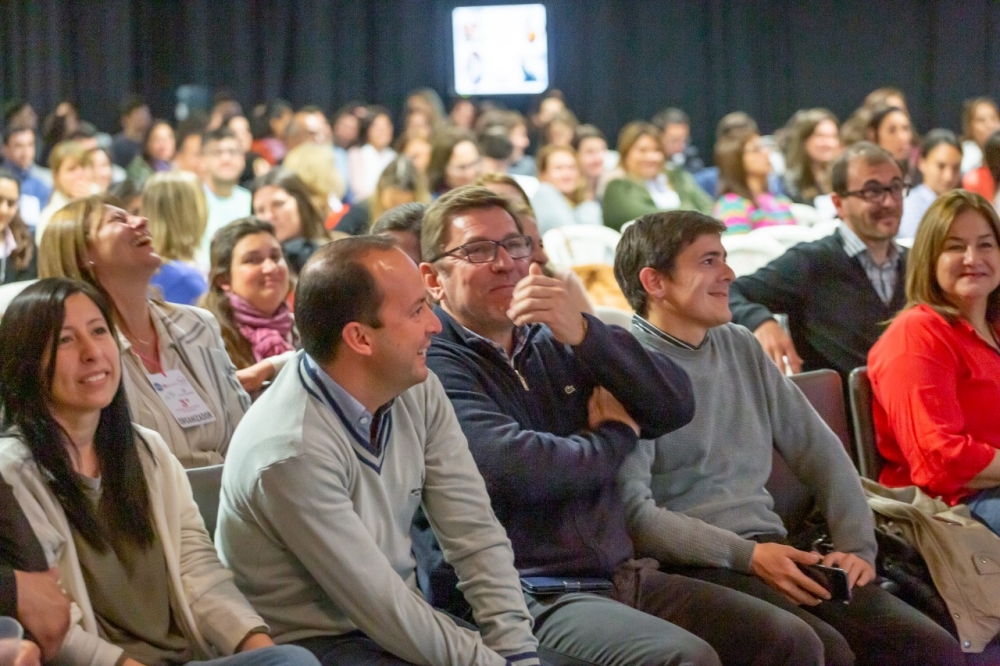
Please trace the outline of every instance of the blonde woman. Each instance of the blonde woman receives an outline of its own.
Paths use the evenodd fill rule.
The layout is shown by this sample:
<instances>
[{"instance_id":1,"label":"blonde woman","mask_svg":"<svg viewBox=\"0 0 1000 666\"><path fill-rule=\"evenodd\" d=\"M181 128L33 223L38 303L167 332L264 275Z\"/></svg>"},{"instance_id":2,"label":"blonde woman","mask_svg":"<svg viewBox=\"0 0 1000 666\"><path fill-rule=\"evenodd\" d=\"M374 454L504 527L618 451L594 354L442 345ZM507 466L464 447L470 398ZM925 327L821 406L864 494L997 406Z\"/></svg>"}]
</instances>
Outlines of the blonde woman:
<instances>
[{"instance_id":1,"label":"blonde woman","mask_svg":"<svg viewBox=\"0 0 1000 666\"><path fill-rule=\"evenodd\" d=\"M231 437L251 402L240 383L222 341L219 324L211 314L198 308L152 300L149 296L150 281L163 262L155 250L145 219L105 203L101 197L91 196L71 202L54 215L39 247L39 277L67 277L86 281L107 296L112 307L122 353L123 381L134 424L159 432L184 467L199 467L222 463Z\"/></svg>"},{"instance_id":2,"label":"blonde woman","mask_svg":"<svg viewBox=\"0 0 1000 666\"><path fill-rule=\"evenodd\" d=\"M90 182L85 164L86 148L76 141L66 141L56 145L50 153L49 164L53 177L53 190L49 202L41 211L35 231L35 242L40 245L44 231L53 214L73 199L90 194Z\"/></svg>"},{"instance_id":3,"label":"blonde woman","mask_svg":"<svg viewBox=\"0 0 1000 666\"><path fill-rule=\"evenodd\" d=\"M430 197L425 178L418 170L411 160L405 157L397 157L385 167L378 180L375 191L368 199L355 203L339 222L335 230L352 235L360 235L367 234L374 223L383 213L400 205L411 203L430 203Z\"/></svg>"},{"instance_id":4,"label":"blonde woman","mask_svg":"<svg viewBox=\"0 0 1000 666\"><path fill-rule=\"evenodd\" d=\"M172 171L153 174L146 182L141 213L146 217L154 248L164 262L150 283L158 289L166 302L193 305L208 289L204 270L197 266L194 258L207 225L207 203L198 179L192 172Z\"/></svg>"},{"instance_id":5,"label":"blonde woman","mask_svg":"<svg viewBox=\"0 0 1000 666\"><path fill-rule=\"evenodd\" d=\"M337 223L329 221L331 216L338 220L343 214L345 207L342 202L345 195L346 187L343 174L338 171L334 154L328 145L309 142L293 148L282 162L281 167L296 174L312 191L310 198L314 206L324 219L326 228L331 229Z\"/></svg>"}]
</instances>

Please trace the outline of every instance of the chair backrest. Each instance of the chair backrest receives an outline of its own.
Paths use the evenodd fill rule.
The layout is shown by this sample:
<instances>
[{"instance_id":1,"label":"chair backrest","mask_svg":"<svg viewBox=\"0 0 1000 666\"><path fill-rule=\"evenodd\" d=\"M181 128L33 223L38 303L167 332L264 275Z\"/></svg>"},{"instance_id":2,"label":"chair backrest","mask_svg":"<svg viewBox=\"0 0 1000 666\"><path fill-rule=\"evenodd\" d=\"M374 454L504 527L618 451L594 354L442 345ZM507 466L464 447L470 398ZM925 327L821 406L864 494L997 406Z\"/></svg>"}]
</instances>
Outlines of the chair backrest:
<instances>
[{"instance_id":1,"label":"chair backrest","mask_svg":"<svg viewBox=\"0 0 1000 666\"><path fill-rule=\"evenodd\" d=\"M790 206L790 211L798 226L811 227L820 221L822 217L815 207L807 204L793 203Z\"/></svg>"},{"instance_id":2,"label":"chair backrest","mask_svg":"<svg viewBox=\"0 0 1000 666\"><path fill-rule=\"evenodd\" d=\"M773 239L779 242L786 249L790 248L800 243L813 241L818 238L817 234L813 229L808 226L790 225L777 225L762 227L751 231L748 235L752 237L764 237Z\"/></svg>"},{"instance_id":3,"label":"chair backrest","mask_svg":"<svg viewBox=\"0 0 1000 666\"><path fill-rule=\"evenodd\" d=\"M619 308L599 305L594 305L594 314L604 323L610 325L616 325L626 329L631 329L632 313L629 311L623 310Z\"/></svg>"},{"instance_id":4,"label":"chair backrest","mask_svg":"<svg viewBox=\"0 0 1000 666\"><path fill-rule=\"evenodd\" d=\"M862 477L877 481L885 461L877 449L874 421L872 414L872 390L866 366L853 369L848 377L849 397L851 405L852 423L858 468Z\"/></svg>"},{"instance_id":5,"label":"chair backrest","mask_svg":"<svg viewBox=\"0 0 1000 666\"><path fill-rule=\"evenodd\" d=\"M727 263L734 271L737 277L752 273L783 254L786 248L779 242L771 238L749 234L723 234L722 243L727 252Z\"/></svg>"},{"instance_id":6,"label":"chair backrest","mask_svg":"<svg viewBox=\"0 0 1000 666\"><path fill-rule=\"evenodd\" d=\"M13 282L8 284L0 285L0 317L2 317L7 308L13 300L26 288L37 280L27 280L25 281Z\"/></svg>"},{"instance_id":7,"label":"chair backrest","mask_svg":"<svg viewBox=\"0 0 1000 666\"><path fill-rule=\"evenodd\" d=\"M220 499L223 464L186 470L191 487L193 496L210 537L214 538Z\"/></svg>"},{"instance_id":8,"label":"chair backrest","mask_svg":"<svg viewBox=\"0 0 1000 666\"><path fill-rule=\"evenodd\" d=\"M838 373L832 370L818 370L791 376L791 380L800 388L812 406L836 434L850 455L850 441L841 379ZM772 471L766 486L774 500L774 509L790 532L794 532L812 510L814 498L809 491L798 479L775 447L772 451Z\"/></svg>"},{"instance_id":9,"label":"chair backrest","mask_svg":"<svg viewBox=\"0 0 1000 666\"><path fill-rule=\"evenodd\" d=\"M620 233L611 228L594 225L568 225L548 230L543 236L543 242L547 255L555 265L566 268L578 265L593 264L613 265L617 245L621 237Z\"/></svg>"}]
</instances>

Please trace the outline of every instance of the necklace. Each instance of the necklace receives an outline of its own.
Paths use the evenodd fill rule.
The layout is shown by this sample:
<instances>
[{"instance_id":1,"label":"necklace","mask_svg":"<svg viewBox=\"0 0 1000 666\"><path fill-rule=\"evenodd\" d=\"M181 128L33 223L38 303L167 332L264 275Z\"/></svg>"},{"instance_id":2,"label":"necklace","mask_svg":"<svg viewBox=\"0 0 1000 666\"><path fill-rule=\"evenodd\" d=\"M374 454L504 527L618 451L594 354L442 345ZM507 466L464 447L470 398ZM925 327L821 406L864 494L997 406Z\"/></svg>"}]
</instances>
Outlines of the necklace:
<instances>
[{"instance_id":1,"label":"necklace","mask_svg":"<svg viewBox=\"0 0 1000 666\"><path fill-rule=\"evenodd\" d=\"M154 325L153 331L152 348L152 356L142 352L138 345L149 346L151 341L145 341L133 335L130 331L126 333L126 337L132 343L131 349L143 362L147 370L150 368L155 368L155 372L159 374L163 373L162 365L159 359L159 351L158 336Z\"/></svg>"}]
</instances>

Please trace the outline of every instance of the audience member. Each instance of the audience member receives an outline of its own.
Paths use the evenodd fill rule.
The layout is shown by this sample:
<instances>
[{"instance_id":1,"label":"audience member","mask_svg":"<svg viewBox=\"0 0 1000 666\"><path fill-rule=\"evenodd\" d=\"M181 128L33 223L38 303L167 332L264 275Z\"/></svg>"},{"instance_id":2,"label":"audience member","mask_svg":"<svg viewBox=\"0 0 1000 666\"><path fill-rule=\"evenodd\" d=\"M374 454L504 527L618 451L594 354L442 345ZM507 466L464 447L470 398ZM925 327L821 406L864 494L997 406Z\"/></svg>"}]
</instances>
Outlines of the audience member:
<instances>
[{"instance_id":1,"label":"audience member","mask_svg":"<svg viewBox=\"0 0 1000 666\"><path fill-rule=\"evenodd\" d=\"M3 437L0 441L0 471L12 489L35 535L46 535L41 541L47 560L60 568L60 584L74 605L74 623L60 648L58 661L67 663L180 664L222 656L216 663L230 665L317 664L310 653L292 646L275 647L262 620L235 587L230 573L223 568L200 516L183 469L157 432L131 424L111 308L97 289L79 281L52 278L31 286L13 301L0 324L0 390L3 394ZM37 548L34 534L29 536L28 548Z\"/></svg>"},{"instance_id":2,"label":"audience member","mask_svg":"<svg viewBox=\"0 0 1000 666\"><path fill-rule=\"evenodd\" d=\"M42 144L39 153L39 161L47 162L50 150L59 143L66 140L70 140L77 134L81 127L78 106L67 100L60 101L53 111L44 118L41 125Z\"/></svg>"},{"instance_id":3,"label":"audience member","mask_svg":"<svg viewBox=\"0 0 1000 666\"><path fill-rule=\"evenodd\" d=\"M373 193L379 177L385 168L397 155L391 147L393 136L393 126L389 112L382 106L372 106L367 109L366 114L361 120L359 131L364 140L363 145L354 147L348 150L348 177L353 198L357 201L367 198Z\"/></svg>"},{"instance_id":4,"label":"audience member","mask_svg":"<svg viewBox=\"0 0 1000 666\"><path fill-rule=\"evenodd\" d=\"M571 146L579 122L574 114L569 109L563 109L554 115L542 128L542 138L541 145L553 145L563 147Z\"/></svg>"},{"instance_id":5,"label":"audience member","mask_svg":"<svg viewBox=\"0 0 1000 666\"><path fill-rule=\"evenodd\" d=\"M426 174L429 165L432 148L431 140L418 135L413 135L408 132L404 132L398 138L395 144L395 150L401 156L411 160L417 169L422 174Z\"/></svg>"},{"instance_id":6,"label":"audience member","mask_svg":"<svg viewBox=\"0 0 1000 666\"><path fill-rule=\"evenodd\" d=\"M660 141L660 132L653 124L642 122L630 122L619 133L617 148L623 175L608 182L601 204L605 225L618 230L623 224L644 214L661 210L683 209L710 212L712 203L697 186L692 177L681 167L674 165L665 168L666 164Z\"/></svg>"},{"instance_id":7,"label":"audience member","mask_svg":"<svg viewBox=\"0 0 1000 666\"><path fill-rule=\"evenodd\" d=\"M310 142L320 144L330 143L332 136L332 131L322 111L316 107L307 106L296 112L286 128L284 139L287 149L290 150L302 144Z\"/></svg>"},{"instance_id":8,"label":"audience member","mask_svg":"<svg viewBox=\"0 0 1000 666\"><path fill-rule=\"evenodd\" d=\"M470 100L466 98L456 98L449 113L449 122L456 130L471 131L475 123L478 112L474 103Z\"/></svg>"},{"instance_id":9,"label":"audience member","mask_svg":"<svg viewBox=\"0 0 1000 666\"><path fill-rule=\"evenodd\" d=\"M416 266L389 238L368 236L342 240L323 248L303 270L296 291L296 313L304 349L291 360L295 372L282 372L249 413L234 442L223 482L217 541L224 561L234 571L237 583L267 620L279 642L307 646L324 664L489 663L537 664L536 644L514 569L510 543L490 508L489 497L441 384L427 369L425 355L432 336L440 330ZM423 505L457 571L482 633L472 630L435 611L418 593L409 530L417 505Z\"/></svg>"},{"instance_id":10,"label":"audience member","mask_svg":"<svg viewBox=\"0 0 1000 666\"><path fill-rule=\"evenodd\" d=\"M578 126L573 146L578 156L585 189L584 199L600 201L603 195L603 190L601 190L602 178L605 174L605 161L608 151L607 141L603 133L596 126L585 124Z\"/></svg>"},{"instance_id":11,"label":"audience member","mask_svg":"<svg viewBox=\"0 0 1000 666\"><path fill-rule=\"evenodd\" d=\"M651 123L661 131L661 145L668 163L682 167L691 174L697 173L704 168L704 163L700 156L697 147L690 144L690 120L687 114L679 108L671 107L665 109L652 118Z\"/></svg>"},{"instance_id":12,"label":"audience member","mask_svg":"<svg viewBox=\"0 0 1000 666\"><path fill-rule=\"evenodd\" d=\"M279 164L285 156L286 150L283 138L293 115L293 109L287 101L279 99L274 99L265 104L257 105L254 109L250 119L253 132L253 141L251 150L259 155L273 166Z\"/></svg>"},{"instance_id":13,"label":"audience member","mask_svg":"<svg viewBox=\"0 0 1000 666\"><path fill-rule=\"evenodd\" d=\"M756 121L743 111L737 111L725 115L718 123L716 127L716 144L726 136L743 134L745 132L760 134ZM718 186L719 170L715 166L706 168L693 175L695 182L714 199L719 196ZM781 176L771 172L768 179L768 190L775 194L784 194L783 190Z\"/></svg>"},{"instance_id":14,"label":"audience member","mask_svg":"<svg viewBox=\"0 0 1000 666\"><path fill-rule=\"evenodd\" d=\"M82 161L90 187L90 193L97 194L106 192L114 181L114 166L111 160L110 154L105 148L95 147L86 151Z\"/></svg>"},{"instance_id":15,"label":"audience member","mask_svg":"<svg viewBox=\"0 0 1000 666\"><path fill-rule=\"evenodd\" d=\"M749 594L773 605L766 620L781 627L792 623L792 615L809 626L808 663L885 665L923 663L964 664L956 639L931 620L875 584L875 526L855 469L841 442L790 379L782 375L747 329L732 324L726 295L735 275L725 261L726 251L720 239L727 227L712 218L690 211L645 215L625 232L616 252L615 275L636 312L631 331L648 349L665 354L686 371L693 384L697 408L693 422L653 441L641 441L623 464L618 477L638 555L655 558L662 567L682 567L684 574ZM815 531L785 524L774 510L775 500L765 487L771 475L772 449L778 452L814 499L829 535L829 551L820 556L811 542ZM831 599L831 594L797 567L818 564L844 570L852 597L849 605Z\"/></svg>"},{"instance_id":16,"label":"audience member","mask_svg":"<svg viewBox=\"0 0 1000 666\"><path fill-rule=\"evenodd\" d=\"M234 133L227 128L221 127L205 133L202 138L201 158L203 183L208 209L208 222L197 257L200 264L209 265L209 246L215 231L231 221L250 214L252 198L249 190L237 185L245 165L245 154Z\"/></svg>"},{"instance_id":17,"label":"audience member","mask_svg":"<svg viewBox=\"0 0 1000 666\"><path fill-rule=\"evenodd\" d=\"M427 208L426 204L413 202L400 205L386 211L376 220L371 229L371 234L392 237L395 241L397 246L402 250L417 264L421 263L420 244L420 234L424 213Z\"/></svg>"},{"instance_id":18,"label":"audience member","mask_svg":"<svg viewBox=\"0 0 1000 666\"><path fill-rule=\"evenodd\" d=\"M114 163L123 168L127 168L132 161L143 149L142 143L152 122L150 110L144 99L138 96L130 96L123 101L120 110L120 121L122 130L112 138L111 152Z\"/></svg>"},{"instance_id":19,"label":"audience member","mask_svg":"<svg viewBox=\"0 0 1000 666\"><path fill-rule=\"evenodd\" d=\"M580 224L599 225L603 224L603 216L600 204L593 200L585 200L586 191L579 161L575 150L571 147L549 145L540 149L536 157L540 184L531 198L531 205L537 217L541 233L562 226Z\"/></svg>"},{"instance_id":20,"label":"audience member","mask_svg":"<svg viewBox=\"0 0 1000 666\"><path fill-rule=\"evenodd\" d=\"M770 148L754 131L725 135L715 146L715 162L719 170L718 187L719 197L715 203L712 214L726 225L728 233L745 233L762 227L795 224L790 209L791 201L783 195L772 193L768 188L768 177L773 169L769 158Z\"/></svg>"},{"instance_id":21,"label":"audience member","mask_svg":"<svg viewBox=\"0 0 1000 666\"><path fill-rule=\"evenodd\" d=\"M268 172L271 167L270 162L253 150L253 135L250 128L250 122L244 115L239 114L228 117L222 125L232 130L244 151L245 167L239 178L241 186L247 187L255 178Z\"/></svg>"},{"instance_id":22,"label":"audience member","mask_svg":"<svg viewBox=\"0 0 1000 666\"><path fill-rule=\"evenodd\" d=\"M545 275L530 260L533 248L509 202L481 188L463 188L445 195L428 209L422 230L423 275L444 328L432 341L427 363L441 378L489 491L493 508L512 540L516 565L524 577L554 577L558 591L526 595L540 644L564 655L596 664L718 663L717 649L723 662L803 663L792 630L770 624L765 632L753 625L767 604L721 587L656 571L655 561L634 559L614 475L640 437L655 437L686 424L694 414L687 377L662 355L648 352L622 328L610 327L572 307L562 283ZM606 578L602 595L584 592L582 576Z\"/></svg>"},{"instance_id":23,"label":"audience member","mask_svg":"<svg viewBox=\"0 0 1000 666\"><path fill-rule=\"evenodd\" d=\"M67 277L86 281L106 294L113 309L124 370L124 384L134 423L158 432L184 467L198 467L221 463L236 426L251 403L248 395L243 391L225 351L217 321L208 312L187 306L160 302L148 299L150 280L162 263L153 248L146 220L104 203L100 197L92 196L72 202L56 214L40 245L39 272L41 277Z\"/></svg>"},{"instance_id":24,"label":"audience member","mask_svg":"<svg viewBox=\"0 0 1000 666\"><path fill-rule=\"evenodd\" d=\"M829 110L817 108L803 111L797 114L792 125L785 154L785 172L783 178L784 191L792 202L813 205L816 197L831 193L830 166L842 151L837 118Z\"/></svg>"},{"instance_id":25,"label":"audience member","mask_svg":"<svg viewBox=\"0 0 1000 666\"><path fill-rule=\"evenodd\" d=\"M336 227L336 231L343 232L350 235L361 235L368 234L371 226L383 213L397 206L414 202L429 203L430 198L425 179L410 160L404 157L397 157L385 167L379 178L374 192L371 197L363 201L356 202L342 218Z\"/></svg>"},{"instance_id":26,"label":"audience member","mask_svg":"<svg viewBox=\"0 0 1000 666\"><path fill-rule=\"evenodd\" d=\"M53 176L53 191L48 204L42 209L35 227L35 242L40 245L45 228L52 216L70 201L90 194L90 184L86 169L83 163L86 153L84 147L77 142L67 141L54 147L49 156L49 163Z\"/></svg>"},{"instance_id":27,"label":"audience member","mask_svg":"<svg viewBox=\"0 0 1000 666\"><path fill-rule=\"evenodd\" d=\"M849 146L860 141L866 140L866 132L875 110L884 107L895 107L901 109L909 116L909 112L904 93L898 89L890 87L881 87L868 94L862 104L841 127L841 138L844 146Z\"/></svg>"},{"instance_id":28,"label":"audience member","mask_svg":"<svg viewBox=\"0 0 1000 666\"><path fill-rule=\"evenodd\" d=\"M411 91L406 100L406 113L419 112L424 114L429 123L430 134L426 138L430 139L444 121L445 114L443 102L435 90L429 87L422 87Z\"/></svg>"},{"instance_id":29,"label":"audience member","mask_svg":"<svg viewBox=\"0 0 1000 666\"><path fill-rule=\"evenodd\" d=\"M130 180L126 179L120 182L115 183L109 188L105 196L106 202L123 209L131 215L141 216L143 200L143 190Z\"/></svg>"},{"instance_id":30,"label":"audience member","mask_svg":"<svg viewBox=\"0 0 1000 666\"><path fill-rule=\"evenodd\" d=\"M285 258L294 275L298 274L311 255L321 246L332 239L324 224L324 219L311 200L312 190L293 172L281 168L271 171L257 179L253 185L253 214L274 226L275 236L281 244Z\"/></svg>"},{"instance_id":31,"label":"audience member","mask_svg":"<svg viewBox=\"0 0 1000 666\"><path fill-rule=\"evenodd\" d=\"M38 115L30 103L23 99L16 98L3 103L2 110L3 115L2 120L5 127L14 125L30 127L37 132L38 128Z\"/></svg>"},{"instance_id":32,"label":"audience member","mask_svg":"<svg viewBox=\"0 0 1000 666\"><path fill-rule=\"evenodd\" d=\"M501 125L490 125L480 132L477 139L477 147L482 159L482 173L497 173L506 174L509 168L513 151L513 146L510 140L507 129Z\"/></svg>"},{"instance_id":33,"label":"audience member","mask_svg":"<svg viewBox=\"0 0 1000 666\"><path fill-rule=\"evenodd\" d=\"M195 255L207 225L207 204L198 177L188 171L156 173L147 180L143 191L142 216L147 219L153 248L163 262L151 279L151 285L157 288L166 302L194 306L208 288L204 270L195 263Z\"/></svg>"},{"instance_id":34,"label":"audience member","mask_svg":"<svg viewBox=\"0 0 1000 666\"><path fill-rule=\"evenodd\" d=\"M176 138L172 127L167 121L158 119L153 121L145 135L142 142L142 149L127 166L126 170L129 178L141 186L152 173L167 171L171 169L176 150Z\"/></svg>"},{"instance_id":35,"label":"audience member","mask_svg":"<svg viewBox=\"0 0 1000 666\"><path fill-rule=\"evenodd\" d=\"M434 141L430 160L427 170L427 178L432 195L436 197L454 188L470 184L482 173L482 160L472 134L458 130L441 131Z\"/></svg>"},{"instance_id":36,"label":"audience member","mask_svg":"<svg viewBox=\"0 0 1000 666\"><path fill-rule=\"evenodd\" d=\"M995 101L987 97L977 97L964 102L962 113L962 130L961 143L963 156L961 167L962 175L983 165L982 149L989 136L1000 128L1000 112Z\"/></svg>"},{"instance_id":37,"label":"audience member","mask_svg":"<svg viewBox=\"0 0 1000 666\"><path fill-rule=\"evenodd\" d=\"M879 480L889 486L915 485L953 505L963 501L977 518L1000 535L1000 429L993 410L1000 395L1000 220L992 206L977 194L956 190L943 194L931 205L919 227L908 260L906 280L906 306L872 348L867 358L873 394L873 411L879 450L885 461Z\"/></svg>"},{"instance_id":38,"label":"audience member","mask_svg":"<svg viewBox=\"0 0 1000 666\"><path fill-rule=\"evenodd\" d=\"M988 137L982 148L983 160L982 166L974 169L965 174L962 179L962 187L967 190L979 194L990 201L994 201L1000 181L1000 130L996 130Z\"/></svg>"},{"instance_id":39,"label":"audience member","mask_svg":"<svg viewBox=\"0 0 1000 666\"><path fill-rule=\"evenodd\" d=\"M331 229L335 224L330 223L334 220L338 221L348 211L343 202L346 192L344 176L336 165L336 159L329 146L309 142L298 146L288 152L281 166L299 176L312 192L311 197L314 206L324 219L326 228Z\"/></svg>"},{"instance_id":40,"label":"audience member","mask_svg":"<svg viewBox=\"0 0 1000 666\"><path fill-rule=\"evenodd\" d=\"M16 174L4 168L0 168L0 285L34 279L37 277L37 251L31 232L19 213L20 199L20 184Z\"/></svg>"},{"instance_id":41,"label":"audience member","mask_svg":"<svg viewBox=\"0 0 1000 666\"><path fill-rule=\"evenodd\" d=\"M289 269L273 226L259 218L253 216L233 221L218 231L212 243L212 264L209 275L210 289L200 304L217 318L229 358L237 368L237 376L245 390L252 395L261 390L265 382L272 380L298 346L298 336L290 308L286 301L291 289Z\"/></svg>"},{"instance_id":42,"label":"audience member","mask_svg":"<svg viewBox=\"0 0 1000 666\"><path fill-rule=\"evenodd\" d=\"M831 167L832 200L843 223L832 235L814 242L797 245L755 273L738 278L729 289L733 321L752 330L766 352L782 370L787 365L794 371L834 368L845 378L852 369L864 365L870 348L882 331L882 325L904 305L903 280L905 269L905 250L892 241L899 229L905 187L899 165L887 151L869 142L859 142L847 148ZM775 312L788 314L791 338L773 318Z\"/></svg>"},{"instance_id":43,"label":"audience member","mask_svg":"<svg viewBox=\"0 0 1000 666\"><path fill-rule=\"evenodd\" d=\"M944 129L933 129L924 137L921 147L921 157L918 165L922 178L922 183L909 191L904 200L902 218L897 239L913 239L921 220L933 201L942 194L958 187L961 176L962 146L952 131Z\"/></svg>"},{"instance_id":44,"label":"audience member","mask_svg":"<svg viewBox=\"0 0 1000 666\"><path fill-rule=\"evenodd\" d=\"M906 110L900 107L882 106L874 108L865 133L865 140L875 143L889 152L900 166L904 177L904 181L911 185L917 184L919 177L911 168L910 161L914 135L910 118Z\"/></svg>"},{"instance_id":45,"label":"audience member","mask_svg":"<svg viewBox=\"0 0 1000 666\"><path fill-rule=\"evenodd\" d=\"M24 628L25 636L13 666L37 666L43 658L47 661L53 660L60 648L70 627L70 603L59 583L59 569L50 567L41 546L9 485L0 478L0 550L0 617L14 617Z\"/></svg>"},{"instance_id":46,"label":"audience member","mask_svg":"<svg viewBox=\"0 0 1000 666\"><path fill-rule=\"evenodd\" d=\"M176 148L173 160L173 168L177 170L192 172L201 179L203 178L201 155L202 150L202 139L205 123L203 117L191 116L178 124L176 132Z\"/></svg>"},{"instance_id":47,"label":"audience member","mask_svg":"<svg viewBox=\"0 0 1000 666\"><path fill-rule=\"evenodd\" d=\"M35 131L27 126L12 125L5 128L3 138L3 160L2 167L14 173L19 180L21 188L21 214L26 223L32 227L36 226L42 209L49 201L52 191L52 173L46 169L41 174L42 168L35 163L36 153L36 138Z\"/></svg>"}]
</instances>

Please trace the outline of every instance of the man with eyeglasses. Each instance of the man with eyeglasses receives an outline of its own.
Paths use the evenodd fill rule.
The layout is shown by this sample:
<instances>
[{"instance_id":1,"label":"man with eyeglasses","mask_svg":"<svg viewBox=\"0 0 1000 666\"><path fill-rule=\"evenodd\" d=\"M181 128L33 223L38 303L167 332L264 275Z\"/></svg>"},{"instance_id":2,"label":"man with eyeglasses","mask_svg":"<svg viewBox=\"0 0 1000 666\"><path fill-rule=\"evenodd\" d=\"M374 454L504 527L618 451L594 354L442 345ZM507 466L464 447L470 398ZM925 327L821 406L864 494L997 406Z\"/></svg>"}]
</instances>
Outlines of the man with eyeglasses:
<instances>
[{"instance_id":1,"label":"man with eyeglasses","mask_svg":"<svg viewBox=\"0 0 1000 666\"><path fill-rule=\"evenodd\" d=\"M690 381L667 356L646 349L624 329L606 325L572 306L562 282L544 275L530 260L532 245L509 202L484 188L469 186L450 191L428 209L421 229L422 273L431 296L438 300L442 329L428 350L428 366L438 375L452 403L489 492L493 509L509 535L541 648L593 664L806 664L805 624L768 622L773 612L756 598L703 581L660 572L656 560L636 560L615 478L622 463L641 437L653 438L684 426L694 415Z\"/></svg>"},{"instance_id":2,"label":"man with eyeglasses","mask_svg":"<svg viewBox=\"0 0 1000 666\"><path fill-rule=\"evenodd\" d=\"M906 189L900 168L888 152L870 142L860 142L849 147L832 165L832 200L843 223L832 235L814 242L797 245L756 272L739 278L730 287L730 304L734 322L752 330L768 355L783 371L787 365L795 372L832 367L845 377L852 369L865 365L869 349L879 337L883 323L892 318L905 304L905 268L906 250L894 242L902 215L902 204ZM775 321L773 312L787 314L791 336Z\"/></svg>"},{"instance_id":3,"label":"man with eyeglasses","mask_svg":"<svg viewBox=\"0 0 1000 666\"><path fill-rule=\"evenodd\" d=\"M238 185L239 179L245 167L245 154L234 132L224 126L205 133L202 138L201 156L204 190L208 212L208 221L196 259L207 267L211 261L209 255L211 239L217 230L232 221L251 214L252 195L248 190Z\"/></svg>"}]
</instances>

